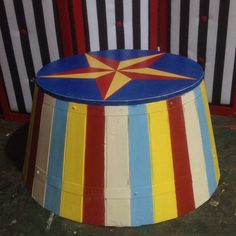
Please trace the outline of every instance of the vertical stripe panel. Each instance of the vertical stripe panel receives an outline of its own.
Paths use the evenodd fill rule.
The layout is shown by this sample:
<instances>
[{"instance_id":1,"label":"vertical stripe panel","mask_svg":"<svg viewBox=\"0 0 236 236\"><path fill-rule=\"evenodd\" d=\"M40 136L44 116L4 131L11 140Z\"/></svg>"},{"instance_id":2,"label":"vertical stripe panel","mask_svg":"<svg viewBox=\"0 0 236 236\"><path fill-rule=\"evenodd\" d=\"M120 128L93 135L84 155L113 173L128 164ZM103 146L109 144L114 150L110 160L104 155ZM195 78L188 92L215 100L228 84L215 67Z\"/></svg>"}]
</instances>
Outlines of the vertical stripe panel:
<instances>
[{"instance_id":1,"label":"vertical stripe panel","mask_svg":"<svg viewBox=\"0 0 236 236\"><path fill-rule=\"evenodd\" d=\"M130 167L131 189L131 225L134 226L153 223L153 214L152 191L152 179L151 174L150 151L149 141L148 124L147 113L145 105L140 105L136 106L129 106L129 134L130 156Z\"/></svg>"},{"instance_id":2,"label":"vertical stripe panel","mask_svg":"<svg viewBox=\"0 0 236 236\"><path fill-rule=\"evenodd\" d=\"M62 58L63 56L63 47L62 43L61 36L60 21L58 12L58 8L56 0L52 0L53 8L54 9L53 12L55 24L56 37L58 46L59 53L59 57Z\"/></svg>"},{"instance_id":3,"label":"vertical stripe panel","mask_svg":"<svg viewBox=\"0 0 236 236\"><path fill-rule=\"evenodd\" d=\"M140 29L141 45L141 49L146 50L149 48L149 2L145 0L140 0L140 21L141 19L140 25Z\"/></svg>"},{"instance_id":4,"label":"vertical stripe panel","mask_svg":"<svg viewBox=\"0 0 236 236\"><path fill-rule=\"evenodd\" d=\"M72 41L72 37L70 25L70 21L68 9L68 0L56 0L58 13L60 22L61 34L62 41L63 45L63 50L64 56L70 56L73 54Z\"/></svg>"},{"instance_id":5,"label":"vertical stripe panel","mask_svg":"<svg viewBox=\"0 0 236 236\"><path fill-rule=\"evenodd\" d=\"M43 64L44 65L48 64L50 61L50 57L48 45L46 33L44 17L43 12L42 1L32 1L35 19L37 34L39 41L40 51Z\"/></svg>"},{"instance_id":6,"label":"vertical stripe panel","mask_svg":"<svg viewBox=\"0 0 236 236\"><path fill-rule=\"evenodd\" d=\"M190 92L182 96L182 101L183 105L184 115L186 130L187 141L189 154L191 173L192 174L193 188L195 204L196 209L198 207L209 198L208 184L207 180L206 169L203 150L201 134L200 126L196 107L195 102L194 92Z\"/></svg>"},{"instance_id":7,"label":"vertical stripe panel","mask_svg":"<svg viewBox=\"0 0 236 236\"><path fill-rule=\"evenodd\" d=\"M23 176L25 183L27 180L28 173L29 167L29 161L31 149L32 142L33 136L33 130L35 118L36 112L36 106L38 98L38 88L39 87L35 86L33 100L32 111L30 117L29 127L28 130L28 134L26 146L26 149L24 163L23 172Z\"/></svg>"},{"instance_id":8,"label":"vertical stripe panel","mask_svg":"<svg viewBox=\"0 0 236 236\"><path fill-rule=\"evenodd\" d=\"M225 58L226 40L227 36L227 32L228 16L229 10L230 0L223 0L225 1L220 1L219 14L218 25L217 38L216 49L216 53L214 73L214 79L213 88L212 103L214 104L218 104L220 103L221 95L221 91L223 78L223 74Z\"/></svg>"},{"instance_id":9,"label":"vertical stripe panel","mask_svg":"<svg viewBox=\"0 0 236 236\"><path fill-rule=\"evenodd\" d=\"M206 89L205 84L203 81L201 84L201 88L203 99L203 101L205 108L207 120L209 133L210 137L211 146L213 159L215 169L216 179L217 183L218 183L220 176L219 164L218 163L216 147L215 142L213 130L210 114L208 103Z\"/></svg>"},{"instance_id":10,"label":"vertical stripe panel","mask_svg":"<svg viewBox=\"0 0 236 236\"><path fill-rule=\"evenodd\" d=\"M88 105L87 124L86 148L85 169L84 193L83 214L83 222L85 223L103 225L105 224L105 210L104 187L104 148L105 128L104 107L100 106L96 106Z\"/></svg>"},{"instance_id":11,"label":"vertical stripe panel","mask_svg":"<svg viewBox=\"0 0 236 236\"><path fill-rule=\"evenodd\" d=\"M30 90L28 77L25 66L23 54L21 45L19 32L16 20L16 16L15 14L13 2L4 0L5 7L6 11L7 20L9 25L11 38L13 47L16 64L18 70L20 82L23 94L24 101L27 113L31 111L32 101L31 92Z\"/></svg>"},{"instance_id":12,"label":"vertical stripe panel","mask_svg":"<svg viewBox=\"0 0 236 236\"><path fill-rule=\"evenodd\" d=\"M141 43L140 25L141 18L140 17L140 0L134 0L136 1L132 1L132 13L131 15L132 19L131 23L132 23L133 34L131 39L133 39L133 48L136 49L140 49Z\"/></svg>"},{"instance_id":13,"label":"vertical stripe panel","mask_svg":"<svg viewBox=\"0 0 236 236\"><path fill-rule=\"evenodd\" d=\"M162 102L151 103L147 105L149 116L150 147L151 152L152 174L153 197L154 219L154 223L158 222L163 221L177 217L177 208L175 188L174 170L172 156L171 145L170 130L168 114L167 105L165 101L160 101Z\"/></svg>"},{"instance_id":14,"label":"vertical stripe panel","mask_svg":"<svg viewBox=\"0 0 236 236\"><path fill-rule=\"evenodd\" d=\"M82 5L82 1L73 0L73 10L75 29L76 38L77 46L77 53L85 53L86 51L85 33L84 22L84 14Z\"/></svg>"},{"instance_id":15,"label":"vertical stripe panel","mask_svg":"<svg viewBox=\"0 0 236 236\"><path fill-rule=\"evenodd\" d=\"M30 89L31 93L33 93L34 86L32 78L34 78L35 74L34 65L33 66L32 56L30 48L28 34L26 25L26 21L24 13L23 5L22 0L13 0L15 11L17 23L18 27L20 31L20 38L22 49L22 51L25 63L26 70L28 77Z\"/></svg>"},{"instance_id":16,"label":"vertical stripe panel","mask_svg":"<svg viewBox=\"0 0 236 236\"><path fill-rule=\"evenodd\" d=\"M88 106L74 103L69 103L67 123L66 137L65 150L64 161L63 182L62 186L61 207L60 215L67 218L81 222L83 217L83 196L84 174L85 151L86 129L86 119L87 107Z\"/></svg>"},{"instance_id":17,"label":"vertical stripe panel","mask_svg":"<svg viewBox=\"0 0 236 236\"><path fill-rule=\"evenodd\" d=\"M40 125L39 132L38 144L36 158L36 162L34 178L32 194L33 198L36 199L39 204L43 206L44 204L44 198L46 186L46 180L48 164L49 155L51 138L52 123L53 117L53 112L55 104L55 99L45 94L44 98L41 115Z\"/></svg>"},{"instance_id":18,"label":"vertical stripe panel","mask_svg":"<svg viewBox=\"0 0 236 236\"><path fill-rule=\"evenodd\" d=\"M37 35L35 20L33 9L32 1L24 0L23 1L23 6L25 14L26 20L26 25L27 25L29 41L32 54L33 62L36 73L42 66L42 61L40 53L39 43Z\"/></svg>"},{"instance_id":19,"label":"vertical stripe panel","mask_svg":"<svg viewBox=\"0 0 236 236\"><path fill-rule=\"evenodd\" d=\"M172 0L171 3L171 25L170 35L171 47L171 53L178 54L179 52L179 40L180 34L179 36L180 24L180 0Z\"/></svg>"},{"instance_id":20,"label":"vertical stripe panel","mask_svg":"<svg viewBox=\"0 0 236 236\"><path fill-rule=\"evenodd\" d=\"M15 111L19 111L17 104L15 90L14 92L14 87L13 82L11 79L11 74L7 59L6 50L5 52L4 45L2 36L2 32L0 29L0 52L1 50L0 57L0 63L3 75L4 84L6 89L7 94L9 103L11 110Z\"/></svg>"},{"instance_id":21,"label":"vertical stripe panel","mask_svg":"<svg viewBox=\"0 0 236 236\"><path fill-rule=\"evenodd\" d=\"M107 25L106 18L106 14L104 14L106 9L105 4L105 0L97 0L96 3L97 8L98 22L99 38L100 50L107 50L108 48L107 31Z\"/></svg>"},{"instance_id":22,"label":"vertical stripe panel","mask_svg":"<svg viewBox=\"0 0 236 236\"><path fill-rule=\"evenodd\" d=\"M63 164L64 154L65 134L67 122L67 109L68 103L63 101L57 100L54 111L53 123L51 139L50 151L48 169L47 183L45 197L45 208L46 208L58 214L60 213L61 194L62 184L62 180Z\"/></svg>"},{"instance_id":23,"label":"vertical stripe panel","mask_svg":"<svg viewBox=\"0 0 236 236\"><path fill-rule=\"evenodd\" d=\"M125 41L124 34L124 27L123 22L124 24L124 18L123 13L124 15L123 8L123 0L119 0L121 1L115 1L115 10L116 28L116 33L117 49L123 49L125 48L125 44L124 39Z\"/></svg>"},{"instance_id":24,"label":"vertical stripe panel","mask_svg":"<svg viewBox=\"0 0 236 236\"><path fill-rule=\"evenodd\" d=\"M232 0L230 1L229 12L229 16L227 32L226 46L225 55L224 69L223 74L223 78L221 92L221 99L220 103L223 104L230 104L231 100L231 95L233 87L232 88L233 80L233 73L235 61L235 57L236 41L236 32L235 28L236 16L236 1Z\"/></svg>"},{"instance_id":25,"label":"vertical stripe panel","mask_svg":"<svg viewBox=\"0 0 236 236\"><path fill-rule=\"evenodd\" d=\"M132 10L133 6L132 5L132 1L128 0L123 0L123 11L124 17L123 21L124 33L124 48L127 49L133 49L133 40L134 42L133 33L133 25L132 18L133 14ZM137 2L136 3L137 5Z\"/></svg>"},{"instance_id":26,"label":"vertical stripe panel","mask_svg":"<svg viewBox=\"0 0 236 236\"><path fill-rule=\"evenodd\" d=\"M96 4L96 0L86 0L87 12L87 17L89 30L89 34L90 50L92 51L96 51L100 50L99 43L99 39L98 24L97 13Z\"/></svg>"},{"instance_id":27,"label":"vertical stripe panel","mask_svg":"<svg viewBox=\"0 0 236 236\"><path fill-rule=\"evenodd\" d=\"M199 14L200 0L190 0L190 4L189 13L190 15L189 20L189 24L188 43L188 51L187 56L192 59L196 61L197 61L197 55L198 37L199 18Z\"/></svg>"},{"instance_id":28,"label":"vertical stripe panel","mask_svg":"<svg viewBox=\"0 0 236 236\"><path fill-rule=\"evenodd\" d=\"M41 114L42 106L44 95L42 92L43 91L38 90L36 105L35 110L35 114L33 126L32 136L30 153L29 154L27 175L26 184L27 188L29 192L32 192L33 179L35 170L36 156L37 151L38 139L40 123Z\"/></svg>"},{"instance_id":29,"label":"vertical stripe panel","mask_svg":"<svg viewBox=\"0 0 236 236\"><path fill-rule=\"evenodd\" d=\"M158 16L157 12L160 10L158 8L159 4L159 0L150 0L149 5L150 23L149 33L150 47L148 47L152 50L157 50L158 46L158 27L159 23L158 20Z\"/></svg>"},{"instance_id":30,"label":"vertical stripe panel","mask_svg":"<svg viewBox=\"0 0 236 236\"><path fill-rule=\"evenodd\" d=\"M207 37L208 28L209 10L209 1L211 0L200 0L199 19L198 38L198 44L197 53L198 63L199 63L205 68L206 51Z\"/></svg>"},{"instance_id":31,"label":"vertical stripe panel","mask_svg":"<svg viewBox=\"0 0 236 236\"><path fill-rule=\"evenodd\" d=\"M86 47L86 51L89 52L90 50L90 44L89 29L88 20L87 9L86 0L82 0L82 6L84 18L84 25L85 35Z\"/></svg>"},{"instance_id":32,"label":"vertical stripe panel","mask_svg":"<svg viewBox=\"0 0 236 236\"><path fill-rule=\"evenodd\" d=\"M170 18L169 13L170 9L169 2L171 0L164 0L159 2L159 10L157 14L159 14L159 37L160 51L163 52L168 52L169 50L169 22Z\"/></svg>"},{"instance_id":33,"label":"vertical stripe panel","mask_svg":"<svg viewBox=\"0 0 236 236\"><path fill-rule=\"evenodd\" d=\"M106 15L107 27L108 45L108 49L115 49L117 48L116 35L116 31L115 14L115 5L114 0L105 0L106 10Z\"/></svg>"},{"instance_id":34,"label":"vertical stripe panel","mask_svg":"<svg viewBox=\"0 0 236 236\"><path fill-rule=\"evenodd\" d=\"M209 13L208 29L207 38L207 43L206 60L205 75L205 79L208 95L209 102L212 102L213 85L214 75L215 62L216 50L217 30L218 24L219 6L220 0L210 0Z\"/></svg>"},{"instance_id":35,"label":"vertical stripe panel","mask_svg":"<svg viewBox=\"0 0 236 236\"><path fill-rule=\"evenodd\" d=\"M77 48L76 38L75 27L74 13L73 8L74 8L73 1L74 0L69 0L68 3L68 4L69 20L71 33L72 39L71 43L72 45L73 51L73 55L77 54L78 49Z\"/></svg>"},{"instance_id":36,"label":"vertical stripe panel","mask_svg":"<svg viewBox=\"0 0 236 236\"><path fill-rule=\"evenodd\" d=\"M131 226L130 203L130 184L129 161L129 153L128 130L128 109L126 106L116 107L107 106L105 109L105 113L106 121L105 119L106 131L106 189L105 193L106 205L106 225L115 226Z\"/></svg>"},{"instance_id":37,"label":"vertical stripe panel","mask_svg":"<svg viewBox=\"0 0 236 236\"><path fill-rule=\"evenodd\" d=\"M188 151L187 142L186 131L183 111L181 97L177 97L167 101L168 108L169 112L169 116L171 139L172 151L174 167L175 182L178 216L182 215L194 209L195 208L194 201L192 181L191 171L190 167Z\"/></svg>"},{"instance_id":38,"label":"vertical stripe panel","mask_svg":"<svg viewBox=\"0 0 236 236\"><path fill-rule=\"evenodd\" d=\"M180 30L179 47L179 53L184 56L188 56L188 51L189 27L189 16L190 4L190 0L181 0L180 5Z\"/></svg>"},{"instance_id":39,"label":"vertical stripe panel","mask_svg":"<svg viewBox=\"0 0 236 236\"><path fill-rule=\"evenodd\" d=\"M58 49L56 29L55 25L52 1L42 1L43 15L44 15L45 27L48 45L49 47L50 60L53 61L59 58L59 53Z\"/></svg>"},{"instance_id":40,"label":"vertical stripe panel","mask_svg":"<svg viewBox=\"0 0 236 236\"><path fill-rule=\"evenodd\" d=\"M206 167L208 184L209 194L212 195L217 186L215 173L213 160L212 155L210 139L207 122L206 113L201 94L201 89L199 85L196 89L194 89L195 98L197 109L200 127L201 131L201 135L203 148L205 160L205 165Z\"/></svg>"}]
</instances>

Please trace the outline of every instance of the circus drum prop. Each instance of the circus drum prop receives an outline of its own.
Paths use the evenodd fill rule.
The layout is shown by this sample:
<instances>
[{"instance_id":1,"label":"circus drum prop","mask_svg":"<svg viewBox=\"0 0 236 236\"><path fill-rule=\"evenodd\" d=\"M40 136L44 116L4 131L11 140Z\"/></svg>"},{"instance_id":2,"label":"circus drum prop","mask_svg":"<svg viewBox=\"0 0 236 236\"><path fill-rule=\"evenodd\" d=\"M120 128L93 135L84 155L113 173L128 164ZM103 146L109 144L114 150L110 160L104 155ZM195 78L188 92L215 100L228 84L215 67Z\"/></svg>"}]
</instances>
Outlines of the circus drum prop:
<instances>
[{"instance_id":1,"label":"circus drum prop","mask_svg":"<svg viewBox=\"0 0 236 236\"><path fill-rule=\"evenodd\" d=\"M33 110L31 117L24 169L24 178L28 189L39 204L61 216L79 222L109 226L136 226L155 223L175 218L195 209L208 200L216 189L220 176L214 139L202 69L198 64L191 60L180 56L144 50L108 50L69 57L50 63L37 73Z\"/></svg>"}]
</instances>

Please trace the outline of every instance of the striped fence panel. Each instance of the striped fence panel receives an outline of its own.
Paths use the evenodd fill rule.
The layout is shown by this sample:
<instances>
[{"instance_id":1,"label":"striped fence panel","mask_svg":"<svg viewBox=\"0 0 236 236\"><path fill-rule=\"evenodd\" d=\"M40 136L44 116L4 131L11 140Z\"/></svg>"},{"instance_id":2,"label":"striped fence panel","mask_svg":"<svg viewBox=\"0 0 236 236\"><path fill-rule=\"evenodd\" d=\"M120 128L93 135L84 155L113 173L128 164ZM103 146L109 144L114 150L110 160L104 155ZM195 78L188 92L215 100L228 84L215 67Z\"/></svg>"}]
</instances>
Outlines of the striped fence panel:
<instances>
[{"instance_id":1,"label":"striped fence panel","mask_svg":"<svg viewBox=\"0 0 236 236\"><path fill-rule=\"evenodd\" d=\"M236 8L236 0L171 0L171 7L170 5L171 17L170 50L173 53L184 55L200 63L205 69L205 78L209 102L215 105L233 105L233 98L236 94L234 84L236 72L236 33L235 29L236 16L235 12Z\"/></svg>"},{"instance_id":2,"label":"striped fence panel","mask_svg":"<svg viewBox=\"0 0 236 236\"><path fill-rule=\"evenodd\" d=\"M1 17L0 24L0 65L2 73L1 79L3 79L4 86L1 89L1 93L6 92L8 98L9 108L11 112L18 112L22 114L31 112L32 102L32 97L34 86L34 80L36 72L44 65L63 56L61 46L59 31L58 17L56 9L56 1L42 1L20 0L0 0L0 6ZM8 106L5 103L1 106Z\"/></svg>"}]
</instances>

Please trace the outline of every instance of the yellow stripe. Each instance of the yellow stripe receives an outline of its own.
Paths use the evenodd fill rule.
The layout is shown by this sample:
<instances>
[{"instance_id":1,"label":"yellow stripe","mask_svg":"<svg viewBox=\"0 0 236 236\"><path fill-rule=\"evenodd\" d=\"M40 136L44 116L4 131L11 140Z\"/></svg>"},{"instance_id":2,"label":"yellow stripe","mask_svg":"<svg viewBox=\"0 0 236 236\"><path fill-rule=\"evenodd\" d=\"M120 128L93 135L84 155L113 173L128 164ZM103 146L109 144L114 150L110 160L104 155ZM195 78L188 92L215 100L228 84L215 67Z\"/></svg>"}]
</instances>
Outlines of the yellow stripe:
<instances>
[{"instance_id":1,"label":"yellow stripe","mask_svg":"<svg viewBox=\"0 0 236 236\"><path fill-rule=\"evenodd\" d=\"M35 86L33 100L32 110L30 118L29 127L27 142L26 147L26 151L23 170L23 176L25 182L28 174L28 169L29 157L31 148L32 140L33 128L35 116L36 105L38 93L38 88L39 87Z\"/></svg>"},{"instance_id":2,"label":"yellow stripe","mask_svg":"<svg viewBox=\"0 0 236 236\"><path fill-rule=\"evenodd\" d=\"M211 145L213 157L213 161L215 169L216 175L216 180L218 183L220 176L220 172L219 167L217 154L215 142L213 130L210 114L207 95L205 84L204 80L201 84L201 88L203 99L204 104L206 113L208 126L210 138Z\"/></svg>"},{"instance_id":3,"label":"yellow stripe","mask_svg":"<svg viewBox=\"0 0 236 236\"><path fill-rule=\"evenodd\" d=\"M163 71L155 69L149 68L139 68L135 69L125 69L121 71L135 73L141 74L152 75L167 77L176 78L180 78L190 80L194 80L194 78L184 76L173 73Z\"/></svg>"},{"instance_id":4,"label":"yellow stripe","mask_svg":"<svg viewBox=\"0 0 236 236\"><path fill-rule=\"evenodd\" d=\"M65 146L64 163L63 180L62 184L61 207L61 216L77 221L82 222L83 210L83 196L84 174L85 148L86 134L86 126L87 106L82 104L70 103L68 111L67 126Z\"/></svg>"},{"instance_id":5,"label":"yellow stripe","mask_svg":"<svg viewBox=\"0 0 236 236\"><path fill-rule=\"evenodd\" d=\"M174 176L174 171L173 166L170 133L169 121L167 107L165 100L160 102L147 104L147 108L149 116L150 147L151 153L152 177L153 202L154 216L154 223L167 220L173 218L177 217L177 210L175 189ZM153 110L161 110L161 112L152 113Z\"/></svg>"},{"instance_id":6,"label":"yellow stripe","mask_svg":"<svg viewBox=\"0 0 236 236\"><path fill-rule=\"evenodd\" d=\"M136 64L156 57L157 58L163 55L163 53L159 53L161 54L156 54L148 56L140 57L132 59L124 60L119 63L119 65L118 69L120 70L125 68Z\"/></svg>"},{"instance_id":7,"label":"yellow stripe","mask_svg":"<svg viewBox=\"0 0 236 236\"><path fill-rule=\"evenodd\" d=\"M110 70L114 70L114 69L101 61L95 58L88 54L85 54L87 60L90 67L94 68L105 69Z\"/></svg>"},{"instance_id":8,"label":"yellow stripe","mask_svg":"<svg viewBox=\"0 0 236 236\"><path fill-rule=\"evenodd\" d=\"M109 71L93 72L82 73L68 74L53 75L39 76L41 78L64 78L81 79L91 79L98 78L98 77L106 75L114 71L115 70L109 70Z\"/></svg>"},{"instance_id":9,"label":"yellow stripe","mask_svg":"<svg viewBox=\"0 0 236 236\"><path fill-rule=\"evenodd\" d=\"M117 71L115 74L114 79L113 79L109 88L106 94L105 99L107 99L109 97L122 87L130 81L131 79L123 74Z\"/></svg>"}]
</instances>

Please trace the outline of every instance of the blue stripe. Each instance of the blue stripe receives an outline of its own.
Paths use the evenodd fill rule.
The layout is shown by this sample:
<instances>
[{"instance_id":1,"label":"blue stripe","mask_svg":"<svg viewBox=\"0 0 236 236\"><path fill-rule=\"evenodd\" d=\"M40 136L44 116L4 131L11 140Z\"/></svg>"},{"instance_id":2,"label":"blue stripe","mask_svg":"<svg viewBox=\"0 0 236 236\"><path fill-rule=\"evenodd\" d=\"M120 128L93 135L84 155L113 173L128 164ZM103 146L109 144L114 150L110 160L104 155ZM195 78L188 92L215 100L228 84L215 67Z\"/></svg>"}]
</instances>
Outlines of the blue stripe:
<instances>
[{"instance_id":1,"label":"blue stripe","mask_svg":"<svg viewBox=\"0 0 236 236\"><path fill-rule=\"evenodd\" d=\"M196 104L198 113L199 121L201 132L202 141L204 152L205 161L208 183L209 194L211 195L214 191L217 185L214 166L212 152L211 148L210 137L207 122L206 112L205 110L202 96L200 86L198 86L194 91L196 99Z\"/></svg>"},{"instance_id":2,"label":"blue stripe","mask_svg":"<svg viewBox=\"0 0 236 236\"><path fill-rule=\"evenodd\" d=\"M48 169L47 184L45 198L45 208L46 208L58 214L60 213L61 192L62 184L63 163L64 155L65 133L66 130L67 116L68 103L63 101L57 100L56 103L54 112L53 123L50 151L49 164Z\"/></svg>"},{"instance_id":3,"label":"blue stripe","mask_svg":"<svg viewBox=\"0 0 236 236\"><path fill-rule=\"evenodd\" d=\"M132 226L135 226L145 224L150 224L154 223L153 220L152 186L151 169L150 150L149 141L148 126L148 122L145 105L139 105L135 106L129 106L129 135L130 157L130 165L131 187L131 222Z\"/></svg>"}]
</instances>

